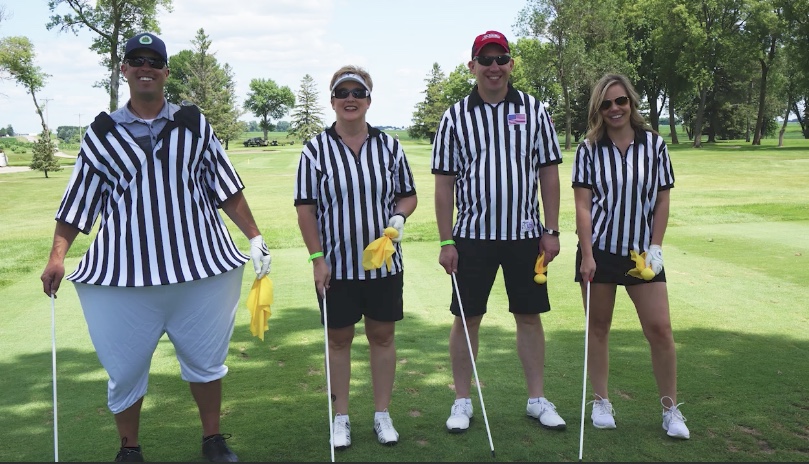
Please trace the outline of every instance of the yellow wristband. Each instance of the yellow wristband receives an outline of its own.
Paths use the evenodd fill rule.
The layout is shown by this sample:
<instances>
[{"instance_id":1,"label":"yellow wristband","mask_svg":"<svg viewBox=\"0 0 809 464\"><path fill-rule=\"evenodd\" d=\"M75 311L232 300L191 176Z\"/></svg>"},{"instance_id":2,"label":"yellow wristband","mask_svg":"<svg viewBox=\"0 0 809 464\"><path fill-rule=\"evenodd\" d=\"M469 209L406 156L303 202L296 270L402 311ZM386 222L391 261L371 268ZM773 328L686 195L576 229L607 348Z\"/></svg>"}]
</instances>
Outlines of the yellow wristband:
<instances>
[{"instance_id":1,"label":"yellow wristband","mask_svg":"<svg viewBox=\"0 0 809 464\"><path fill-rule=\"evenodd\" d=\"M324 255L325 254L321 251L322 252L317 252L310 255L308 259L309 262L311 262L315 259L319 257L323 257Z\"/></svg>"},{"instance_id":2,"label":"yellow wristband","mask_svg":"<svg viewBox=\"0 0 809 464\"><path fill-rule=\"evenodd\" d=\"M443 247L449 245L453 245L453 247L456 243L453 239L449 239L449 240L442 241L440 242L440 246Z\"/></svg>"}]
</instances>

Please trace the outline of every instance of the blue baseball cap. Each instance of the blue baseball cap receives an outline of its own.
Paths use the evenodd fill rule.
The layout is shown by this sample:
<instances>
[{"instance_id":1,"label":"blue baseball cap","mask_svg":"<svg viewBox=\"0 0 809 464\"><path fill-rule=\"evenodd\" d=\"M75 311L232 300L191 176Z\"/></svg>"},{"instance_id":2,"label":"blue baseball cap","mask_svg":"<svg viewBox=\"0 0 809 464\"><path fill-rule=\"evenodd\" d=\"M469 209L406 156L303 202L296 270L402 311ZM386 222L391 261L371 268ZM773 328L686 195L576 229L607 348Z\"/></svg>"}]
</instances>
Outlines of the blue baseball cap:
<instances>
[{"instance_id":1,"label":"blue baseball cap","mask_svg":"<svg viewBox=\"0 0 809 464\"><path fill-rule=\"evenodd\" d=\"M129 39L126 44L124 58L128 57L132 51L140 49L147 49L155 52L166 62L168 62L168 58L165 43L158 37L150 33L141 33Z\"/></svg>"}]
</instances>

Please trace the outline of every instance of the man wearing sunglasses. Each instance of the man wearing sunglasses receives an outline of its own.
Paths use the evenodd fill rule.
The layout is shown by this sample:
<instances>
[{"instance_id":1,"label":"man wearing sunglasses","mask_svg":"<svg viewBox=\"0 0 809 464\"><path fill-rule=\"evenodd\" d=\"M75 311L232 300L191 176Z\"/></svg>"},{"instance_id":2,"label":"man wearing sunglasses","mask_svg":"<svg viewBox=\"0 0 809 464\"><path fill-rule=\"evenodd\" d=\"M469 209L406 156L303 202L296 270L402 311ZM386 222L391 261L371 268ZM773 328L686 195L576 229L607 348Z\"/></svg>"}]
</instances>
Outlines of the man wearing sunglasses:
<instances>
[{"instance_id":1,"label":"man wearing sunglasses","mask_svg":"<svg viewBox=\"0 0 809 464\"><path fill-rule=\"evenodd\" d=\"M114 417L121 442L116 461L144 461L139 441L140 413L148 384L150 362L161 337L166 334L174 345L183 380L188 382L202 422L202 454L210 461L238 461L220 432L221 380L227 373L226 359L242 285L244 264L252 259L257 279L269 273L271 257L242 192L242 182L211 127L195 106L176 106L164 98L164 86L169 73L165 42L151 33L141 33L127 41L121 70L129 86L130 99L125 106L109 114L101 112L86 132L75 167L56 215L57 222L50 259L41 277L46 295L54 296L65 274L64 258L78 232L89 234L100 216L97 234L76 270L66 277L76 288L95 350L108 375L108 406ZM219 212L220 207L250 240L250 256L240 252Z\"/></svg>"},{"instance_id":2,"label":"man wearing sunglasses","mask_svg":"<svg viewBox=\"0 0 809 464\"><path fill-rule=\"evenodd\" d=\"M477 356L479 329L498 269L502 268L510 310L516 322L517 352L522 364L528 391L526 414L546 428L561 430L567 426L551 402L545 398L544 383L545 340L540 314L550 310L547 285L534 282L536 258L543 252L545 264L551 263L560 251L558 224L559 202L558 164L563 161L555 129L544 106L532 96L513 88L509 81L514 66L507 38L498 31L488 31L475 38L468 67L477 80L471 94L449 108L440 121L432 154L432 171L435 176L435 207L441 247L439 262L448 274L456 274L457 285L453 285L450 310L455 317L450 333L449 346L456 396L446 427L452 433L465 432L473 415L470 387L473 365L469 355L470 349ZM539 198L541 194L544 222L540 221ZM458 209L454 226L452 220L454 206ZM466 324L461 317L462 306Z\"/></svg>"}]
</instances>

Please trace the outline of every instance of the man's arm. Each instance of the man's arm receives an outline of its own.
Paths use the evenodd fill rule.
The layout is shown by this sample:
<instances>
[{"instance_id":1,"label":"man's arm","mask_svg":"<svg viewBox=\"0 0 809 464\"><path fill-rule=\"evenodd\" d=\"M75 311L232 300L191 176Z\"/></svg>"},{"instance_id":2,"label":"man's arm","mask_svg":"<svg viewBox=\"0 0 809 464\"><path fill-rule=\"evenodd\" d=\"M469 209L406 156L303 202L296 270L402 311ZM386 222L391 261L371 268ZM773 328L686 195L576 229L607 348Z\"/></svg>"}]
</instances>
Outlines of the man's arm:
<instances>
[{"instance_id":1,"label":"man's arm","mask_svg":"<svg viewBox=\"0 0 809 464\"><path fill-rule=\"evenodd\" d=\"M454 193L455 175L445 175L435 174L435 212L440 242L453 239L452 230L452 223L454 208ZM449 274L456 272L458 259L456 246L448 245L441 247L441 251L439 257L439 263L445 270Z\"/></svg>"},{"instance_id":2,"label":"man's arm","mask_svg":"<svg viewBox=\"0 0 809 464\"><path fill-rule=\"evenodd\" d=\"M544 227L559 231L560 186L558 168L558 164L550 164L539 169L540 192L542 201L543 209ZM543 234L540 244L540 252L545 251L545 264L549 263L558 255L560 248L559 237Z\"/></svg>"},{"instance_id":3,"label":"man's arm","mask_svg":"<svg viewBox=\"0 0 809 464\"><path fill-rule=\"evenodd\" d=\"M50 252L48 263L41 276L41 280L43 283L43 291L47 296L55 295L65 274L64 261L66 255L73 242L80 231L79 229L63 222L57 221L54 233L52 248Z\"/></svg>"},{"instance_id":4,"label":"man's arm","mask_svg":"<svg viewBox=\"0 0 809 464\"><path fill-rule=\"evenodd\" d=\"M261 234L257 226L247 201L242 191L239 191L221 204L221 208L248 239L251 239Z\"/></svg>"}]
</instances>

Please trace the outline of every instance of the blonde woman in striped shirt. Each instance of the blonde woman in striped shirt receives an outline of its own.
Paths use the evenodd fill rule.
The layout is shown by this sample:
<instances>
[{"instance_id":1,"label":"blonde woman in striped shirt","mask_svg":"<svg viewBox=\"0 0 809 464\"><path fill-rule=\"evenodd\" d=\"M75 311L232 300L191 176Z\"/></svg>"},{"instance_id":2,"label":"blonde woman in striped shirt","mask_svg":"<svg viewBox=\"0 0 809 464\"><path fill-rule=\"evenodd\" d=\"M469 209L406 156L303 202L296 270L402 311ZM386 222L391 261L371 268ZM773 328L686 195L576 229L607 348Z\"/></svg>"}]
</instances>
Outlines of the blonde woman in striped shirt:
<instances>
[{"instance_id":1,"label":"blonde woman in striped shirt","mask_svg":"<svg viewBox=\"0 0 809 464\"><path fill-rule=\"evenodd\" d=\"M588 374L595 394L591 419L595 428L610 429L617 427L607 385L609 365L608 340L618 285L624 286L634 305L651 350L652 365L662 405L663 428L670 437L688 439L690 435L677 401L675 347L670 318L662 246L669 215L670 192L674 185L674 176L667 148L661 136L649 128L639 111L639 96L625 75L609 74L602 77L593 88L589 104L588 132L585 140L577 148L572 175L578 240L576 281L581 283L582 295L586 305L586 281L591 286L588 347ZM647 253L645 263L653 272L648 281L628 274L637 264L630 258L632 253Z\"/></svg>"}]
</instances>

